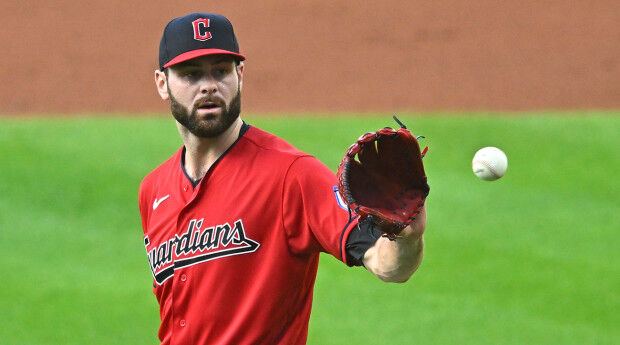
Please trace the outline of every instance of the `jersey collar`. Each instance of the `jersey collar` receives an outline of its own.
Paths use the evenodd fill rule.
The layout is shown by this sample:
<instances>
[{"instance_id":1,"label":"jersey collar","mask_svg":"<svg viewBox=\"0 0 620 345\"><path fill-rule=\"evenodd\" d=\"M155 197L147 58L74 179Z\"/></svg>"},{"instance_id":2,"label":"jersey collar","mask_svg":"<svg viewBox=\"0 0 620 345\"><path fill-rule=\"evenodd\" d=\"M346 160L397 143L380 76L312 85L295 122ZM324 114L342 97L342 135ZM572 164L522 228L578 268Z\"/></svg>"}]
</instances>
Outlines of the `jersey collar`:
<instances>
[{"instance_id":1,"label":"jersey collar","mask_svg":"<svg viewBox=\"0 0 620 345\"><path fill-rule=\"evenodd\" d=\"M252 126L243 121L242 120L242 125L238 137L230 146L212 165L209 170L213 169L216 165L235 145L249 129ZM184 165L186 148L183 145L180 159L181 169L184 175L191 184L193 188L196 188L202 179L194 180L190 178L185 169Z\"/></svg>"}]
</instances>

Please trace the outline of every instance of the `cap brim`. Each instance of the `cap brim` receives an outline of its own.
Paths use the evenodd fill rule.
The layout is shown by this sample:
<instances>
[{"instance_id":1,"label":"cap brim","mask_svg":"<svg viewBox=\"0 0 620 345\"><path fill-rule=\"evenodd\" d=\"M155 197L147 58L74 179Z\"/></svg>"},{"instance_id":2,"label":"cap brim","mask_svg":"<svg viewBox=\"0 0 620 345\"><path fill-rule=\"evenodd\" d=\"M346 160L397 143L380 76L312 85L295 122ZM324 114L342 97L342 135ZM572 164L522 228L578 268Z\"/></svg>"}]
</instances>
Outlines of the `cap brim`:
<instances>
[{"instance_id":1,"label":"cap brim","mask_svg":"<svg viewBox=\"0 0 620 345\"><path fill-rule=\"evenodd\" d=\"M181 54L177 56L173 59L164 65L163 68L166 68L172 65L176 64L192 59L202 56L211 55L230 55L235 57L243 61L245 58L243 55L229 51L220 49L198 49Z\"/></svg>"}]
</instances>

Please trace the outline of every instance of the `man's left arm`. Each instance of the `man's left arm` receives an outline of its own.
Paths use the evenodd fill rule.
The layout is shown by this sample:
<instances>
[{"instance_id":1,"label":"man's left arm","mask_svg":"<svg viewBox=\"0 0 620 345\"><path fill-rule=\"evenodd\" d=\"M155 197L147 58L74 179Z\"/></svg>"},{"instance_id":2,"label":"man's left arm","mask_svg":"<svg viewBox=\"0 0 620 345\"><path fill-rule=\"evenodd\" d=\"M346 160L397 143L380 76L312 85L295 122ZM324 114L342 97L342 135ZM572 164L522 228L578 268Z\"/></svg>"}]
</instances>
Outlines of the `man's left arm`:
<instances>
[{"instance_id":1,"label":"man's left arm","mask_svg":"<svg viewBox=\"0 0 620 345\"><path fill-rule=\"evenodd\" d=\"M404 228L396 239L391 240L384 236L380 237L364 254L363 261L365 267L383 281L390 282L402 283L407 281L419 267L423 258L424 244L423 234L426 227L426 206L424 206L416 219L408 226Z\"/></svg>"}]
</instances>

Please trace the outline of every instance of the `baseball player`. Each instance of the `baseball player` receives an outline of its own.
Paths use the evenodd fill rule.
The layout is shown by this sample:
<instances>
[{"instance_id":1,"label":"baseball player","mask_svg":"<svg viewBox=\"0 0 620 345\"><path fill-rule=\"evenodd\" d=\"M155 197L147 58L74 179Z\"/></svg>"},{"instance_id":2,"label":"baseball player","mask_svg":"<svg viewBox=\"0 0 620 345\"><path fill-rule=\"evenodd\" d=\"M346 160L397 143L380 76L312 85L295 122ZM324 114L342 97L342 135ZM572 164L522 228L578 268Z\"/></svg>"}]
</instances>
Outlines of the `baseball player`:
<instances>
[{"instance_id":1,"label":"baseball player","mask_svg":"<svg viewBox=\"0 0 620 345\"><path fill-rule=\"evenodd\" d=\"M327 252L349 266L363 266L384 281L405 282L419 266L423 251L423 234L426 223L425 211L394 240L383 237L376 228L359 225L357 216L348 209L337 192L338 181L333 173L314 157L298 150L283 140L243 121L240 117L240 110L245 58L240 52L232 25L227 18L217 14L193 13L170 21L164 30L159 49L159 69L155 71L155 83L160 97L169 102L183 145L174 155L146 176L140 185L139 198L147 257L154 279L153 290L159 303L161 324L158 335L162 344L306 344L313 290L320 252Z\"/></svg>"}]
</instances>

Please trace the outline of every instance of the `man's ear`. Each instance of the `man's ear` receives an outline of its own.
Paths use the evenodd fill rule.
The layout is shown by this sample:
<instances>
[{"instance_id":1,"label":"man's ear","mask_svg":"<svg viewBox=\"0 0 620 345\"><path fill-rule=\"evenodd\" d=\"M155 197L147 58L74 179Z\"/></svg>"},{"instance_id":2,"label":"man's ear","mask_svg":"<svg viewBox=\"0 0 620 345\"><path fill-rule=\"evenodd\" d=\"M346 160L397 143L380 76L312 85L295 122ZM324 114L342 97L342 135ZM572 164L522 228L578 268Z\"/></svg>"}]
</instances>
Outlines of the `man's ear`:
<instances>
[{"instance_id":1,"label":"man's ear","mask_svg":"<svg viewBox=\"0 0 620 345\"><path fill-rule=\"evenodd\" d=\"M239 90L241 91L243 83L243 79L244 63L242 60L236 67L237 73L239 80Z\"/></svg>"},{"instance_id":2,"label":"man's ear","mask_svg":"<svg viewBox=\"0 0 620 345\"><path fill-rule=\"evenodd\" d=\"M155 70L154 75L155 82L157 90L160 96L163 100L168 100L169 96L166 76L164 72L160 70Z\"/></svg>"}]
</instances>

